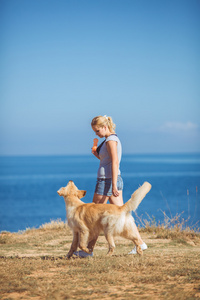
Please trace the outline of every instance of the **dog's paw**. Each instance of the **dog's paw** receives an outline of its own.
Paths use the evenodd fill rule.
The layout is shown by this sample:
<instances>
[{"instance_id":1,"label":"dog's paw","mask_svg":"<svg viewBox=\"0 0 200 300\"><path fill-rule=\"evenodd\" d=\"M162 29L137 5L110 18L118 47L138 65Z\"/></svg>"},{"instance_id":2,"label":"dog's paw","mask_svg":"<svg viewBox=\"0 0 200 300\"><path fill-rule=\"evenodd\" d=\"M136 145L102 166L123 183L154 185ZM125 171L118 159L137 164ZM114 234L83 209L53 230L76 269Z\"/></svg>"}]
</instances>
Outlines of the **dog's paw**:
<instances>
[{"instance_id":1,"label":"dog's paw","mask_svg":"<svg viewBox=\"0 0 200 300\"><path fill-rule=\"evenodd\" d=\"M82 248L80 245L80 249L84 252L88 254L91 254L92 252L92 250L90 250L87 248L82 246Z\"/></svg>"},{"instance_id":2,"label":"dog's paw","mask_svg":"<svg viewBox=\"0 0 200 300\"><path fill-rule=\"evenodd\" d=\"M66 256L67 259L70 259L72 257L73 253L72 252L68 252L68 254Z\"/></svg>"},{"instance_id":3,"label":"dog's paw","mask_svg":"<svg viewBox=\"0 0 200 300\"><path fill-rule=\"evenodd\" d=\"M113 254L114 250L114 248L109 248L108 253L107 251L107 256L111 256Z\"/></svg>"},{"instance_id":4,"label":"dog's paw","mask_svg":"<svg viewBox=\"0 0 200 300\"><path fill-rule=\"evenodd\" d=\"M142 252L141 246L136 246L136 250L139 255L143 255L143 250Z\"/></svg>"}]
</instances>

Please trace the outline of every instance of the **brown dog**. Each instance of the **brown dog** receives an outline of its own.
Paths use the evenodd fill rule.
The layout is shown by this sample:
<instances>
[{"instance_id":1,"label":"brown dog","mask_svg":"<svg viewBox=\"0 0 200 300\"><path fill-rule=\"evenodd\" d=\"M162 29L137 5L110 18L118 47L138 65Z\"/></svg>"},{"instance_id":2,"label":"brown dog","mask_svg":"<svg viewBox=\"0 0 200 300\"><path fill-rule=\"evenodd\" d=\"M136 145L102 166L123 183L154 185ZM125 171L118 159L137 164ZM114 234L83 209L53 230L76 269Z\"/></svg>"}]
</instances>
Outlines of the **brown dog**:
<instances>
[{"instance_id":1,"label":"brown dog","mask_svg":"<svg viewBox=\"0 0 200 300\"><path fill-rule=\"evenodd\" d=\"M73 181L69 181L66 187L61 188L56 192L61 196L63 196L65 201L67 214L67 220L69 225L73 232L73 241L70 249L67 255L69 259L77 249L78 245L81 250L87 253L92 253L94 247L100 232L104 232L106 238L109 245L109 249L108 254L112 254L115 247L114 236L121 236L124 238L131 240L135 243L138 254L142 254L142 251L138 241L139 239L137 232L134 232L134 219L131 214L131 211L136 209L145 196L151 189L151 185L147 182L146 182L132 194L131 199L122 206L118 206L111 204L98 204L92 203L86 204L80 200L86 193L86 191L78 190Z\"/></svg>"}]
</instances>

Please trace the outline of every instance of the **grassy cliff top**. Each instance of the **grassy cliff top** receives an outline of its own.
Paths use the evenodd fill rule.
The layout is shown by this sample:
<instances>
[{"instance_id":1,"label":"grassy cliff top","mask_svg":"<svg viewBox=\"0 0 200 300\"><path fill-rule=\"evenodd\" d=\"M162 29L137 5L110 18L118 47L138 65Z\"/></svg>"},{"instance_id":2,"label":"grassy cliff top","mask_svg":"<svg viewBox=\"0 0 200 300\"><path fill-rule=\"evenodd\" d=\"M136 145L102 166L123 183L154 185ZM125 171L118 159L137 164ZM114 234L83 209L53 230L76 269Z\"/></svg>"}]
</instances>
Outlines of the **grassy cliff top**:
<instances>
[{"instance_id":1,"label":"grassy cliff top","mask_svg":"<svg viewBox=\"0 0 200 300\"><path fill-rule=\"evenodd\" d=\"M200 234L188 229L182 231L178 227L166 229L162 226L147 226L140 230L142 238L148 244L148 249L143 252L143 256L127 254L133 247L132 242L118 237L115 240L116 248L113 256L107 257L107 243L105 238L102 234L98 239L95 249L93 258L89 257L83 259L75 257L69 260L65 258L72 241L72 234L66 223L59 221L53 221L50 223L43 225L38 229L28 229L23 232L14 233L2 232L0 236L0 299L32 299L36 300L51 299L59 300L70 299L194 299L200 299Z\"/></svg>"}]
</instances>

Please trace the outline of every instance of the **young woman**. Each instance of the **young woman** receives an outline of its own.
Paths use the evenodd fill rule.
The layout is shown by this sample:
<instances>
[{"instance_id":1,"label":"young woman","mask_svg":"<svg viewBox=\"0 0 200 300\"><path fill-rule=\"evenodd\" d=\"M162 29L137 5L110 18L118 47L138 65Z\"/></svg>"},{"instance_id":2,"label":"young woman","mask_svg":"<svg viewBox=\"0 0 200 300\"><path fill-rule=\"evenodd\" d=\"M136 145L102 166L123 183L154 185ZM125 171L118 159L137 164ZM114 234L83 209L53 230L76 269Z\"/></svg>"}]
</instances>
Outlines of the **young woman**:
<instances>
[{"instance_id":1,"label":"young woman","mask_svg":"<svg viewBox=\"0 0 200 300\"><path fill-rule=\"evenodd\" d=\"M123 181L121 177L120 167L120 163L122 154L122 148L121 143L118 137L115 132L115 125L113 122L111 117L103 116L98 116L93 119L91 123L92 128L98 137L105 138L96 151L91 151L100 161L100 163L97 175L97 182L93 199L93 202L98 203L107 203L108 199L111 204L115 204L121 206L123 205L122 191L123 187Z\"/></svg>"},{"instance_id":2,"label":"young woman","mask_svg":"<svg viewBox=\"0 0 200 300\"><path fill-rule=\"evenodd\" d=\"M100 161L100 163L97 175L97 181L95 190L93 198L93 202L97 204L102 203L106 203L109 199L109 203L121 206L123 205L123 198L122 194L123 186L123 181L121 177L120 167L120 163L122 154L122 148L121 143L118 137L115 132L115 128L116 126L113 122L112 118L105 115L106 116L98 116L94 118L91 123L92 128L96 135L101 138L105 138L104 140L95 151L93 149L92 152ZM78 251L74 254L82 257L89 256L93 256L93 254L88 254L82 251ZM142 250L146 250L147 246L140 237L140 243ZM136 247L128 254L137 254ZM136 230L138 231L136 225L134 225Z\"/></svg>"}]
</instances>

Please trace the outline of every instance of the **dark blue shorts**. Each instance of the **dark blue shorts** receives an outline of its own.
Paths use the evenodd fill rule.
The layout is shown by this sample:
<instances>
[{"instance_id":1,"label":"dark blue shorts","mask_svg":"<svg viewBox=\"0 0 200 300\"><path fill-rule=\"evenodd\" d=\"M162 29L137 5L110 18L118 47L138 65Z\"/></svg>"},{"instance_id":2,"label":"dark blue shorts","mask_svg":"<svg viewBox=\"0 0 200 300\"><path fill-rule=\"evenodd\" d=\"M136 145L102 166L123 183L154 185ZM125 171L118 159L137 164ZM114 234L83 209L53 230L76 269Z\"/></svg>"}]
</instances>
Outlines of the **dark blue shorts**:
<instances>
[{"instance_id":1,"label":"dark blue shorts","mask_svg":"<svg viewBox=\"0 0 200 300\"><path fill-rule=\"evenodd\" d=\"M97 178L96 188L95 189L95 193L100 195L111 196L112 194L112 179L110 178L105 179L99 178ZM118 191L123 190L123 181L121 177L122 176L118 176L117 183L117 187Z\"/></svg>"}]
</instances>

